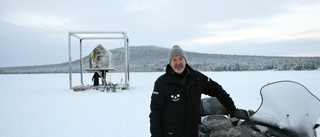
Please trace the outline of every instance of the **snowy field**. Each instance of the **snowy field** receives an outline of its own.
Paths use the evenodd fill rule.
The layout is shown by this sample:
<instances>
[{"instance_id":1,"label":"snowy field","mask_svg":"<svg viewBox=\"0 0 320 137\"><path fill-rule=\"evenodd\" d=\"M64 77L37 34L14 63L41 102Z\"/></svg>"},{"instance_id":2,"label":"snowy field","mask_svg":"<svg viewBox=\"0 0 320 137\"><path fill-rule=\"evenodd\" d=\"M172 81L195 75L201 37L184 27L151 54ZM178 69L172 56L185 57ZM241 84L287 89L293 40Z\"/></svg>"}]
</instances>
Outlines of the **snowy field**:
<instances>
[{"instance_id":1,"label":"snowy field","mask_svg":"<svg viewBox=\"0 0 320 137\"><path fill-rule=\"evenodd\" d=\"M75 92L69 89L69 74L31 74L9 75L0 75L0 137L146 137L150 136L149 129L150 98L154 82L164 72L157 72L155 73L130 73L130 79L131 90L127 91L119 91L115 93L108 93L95 90L91 90L80 92ZM260 88L268 83L283 80L291 80L296 81L304 85L314 94L319 98L320 96L320 71L269 71L247 72L202 72L222 85L234 100L238 108L256 110L260 104ZM91 78L93 74L84 74L84 83L91 84ZM80 83L79 77L73 77L74 82L74 86ZM122 76L113 72L112 77L115 80Z\"/></svg>"}]
</instances>

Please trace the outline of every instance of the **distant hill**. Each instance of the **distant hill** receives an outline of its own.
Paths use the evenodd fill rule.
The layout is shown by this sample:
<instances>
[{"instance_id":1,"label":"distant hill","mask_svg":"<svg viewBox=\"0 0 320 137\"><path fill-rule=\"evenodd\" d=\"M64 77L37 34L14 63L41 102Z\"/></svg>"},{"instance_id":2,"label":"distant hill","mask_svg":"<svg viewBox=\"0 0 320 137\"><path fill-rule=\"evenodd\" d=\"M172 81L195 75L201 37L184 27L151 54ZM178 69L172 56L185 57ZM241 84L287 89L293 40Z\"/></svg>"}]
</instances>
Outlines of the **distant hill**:
<instances>
[{"instance_id":1,"label":"distant hill","mask_svg":"<svg viewBox=\"0 0 320 137\"><path fill-rule=\"evenodd\" d=\"M264 56L256 56L234 55L210 54L191 52L186 52L187 56L187 61L190 66L197 70L202 71L249 71L272 70L314 70L319 69L320 65L320 57L286 57ZM164 71L164 69L169 62L167 57L170 49L160 47L152 46L130 46L129 48L130 62L130 72L153 72ZM69 62L64 63L48 65L33 66L15 67L4 67L0 68L0 74L17 74L40 73L69 73ZM109 51L113 54L115 71L118 72L124 72L124 57L123 48L116 48ZM80 72L80 60L76 60L72 62L72 72ZM84 69L89 68L89 57L87 56L83 58L83 63Z\"/></svg>"}]
</instances>

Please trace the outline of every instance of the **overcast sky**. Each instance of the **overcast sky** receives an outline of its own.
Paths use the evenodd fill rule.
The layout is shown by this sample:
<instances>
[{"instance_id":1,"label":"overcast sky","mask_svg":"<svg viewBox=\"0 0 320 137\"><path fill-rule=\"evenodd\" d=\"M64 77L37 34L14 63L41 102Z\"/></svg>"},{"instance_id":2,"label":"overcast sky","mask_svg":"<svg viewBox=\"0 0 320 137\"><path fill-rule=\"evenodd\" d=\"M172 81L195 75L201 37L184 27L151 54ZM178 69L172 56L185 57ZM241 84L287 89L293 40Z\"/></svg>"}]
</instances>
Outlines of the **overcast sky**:
<instances>
[{"instance_id":1,"label":"overcast sky","mask_svg":"<svg viewBox=\"0 0 320 137\"><path fill-rule=\"evenodd\" d=\"M201 0L92 0L88 1L70 0L0 0L0 67L52 64L68 62L68 31L125 31L130 39L130 46L145 45L153 45L168 48L179 44L184 50L198 52L222 54L253 55L280 56L320 56L320 0ZM123 41L97 41L84 43L84 56L90 53L96 45L100 43L108 50L123 46ZM72 51L73 60L79 57L79 50ZM73 46L78 47L77 40L72 40Z\"/></svg>"}]
</instances>

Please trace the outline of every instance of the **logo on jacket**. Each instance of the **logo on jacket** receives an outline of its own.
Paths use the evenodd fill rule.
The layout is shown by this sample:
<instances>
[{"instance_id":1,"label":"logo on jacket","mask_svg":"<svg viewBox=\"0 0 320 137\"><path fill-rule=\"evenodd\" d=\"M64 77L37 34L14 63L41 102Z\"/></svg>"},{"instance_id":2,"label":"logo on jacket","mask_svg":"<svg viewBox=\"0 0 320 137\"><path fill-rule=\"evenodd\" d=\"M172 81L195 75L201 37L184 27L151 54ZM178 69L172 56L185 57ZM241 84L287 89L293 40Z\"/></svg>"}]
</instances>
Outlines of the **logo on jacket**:
<instances>
[{"instance_id":1,"label":"logo on jacket","mask_svg":"<svg viewBox=\"0 0 320 137\"><path fill-rule=\"evenodd\" d=\"M180 94L175 94L177 95L171 95L172 102L173 101L179 101L180 99Z\"/></svg>"}]
</instances>

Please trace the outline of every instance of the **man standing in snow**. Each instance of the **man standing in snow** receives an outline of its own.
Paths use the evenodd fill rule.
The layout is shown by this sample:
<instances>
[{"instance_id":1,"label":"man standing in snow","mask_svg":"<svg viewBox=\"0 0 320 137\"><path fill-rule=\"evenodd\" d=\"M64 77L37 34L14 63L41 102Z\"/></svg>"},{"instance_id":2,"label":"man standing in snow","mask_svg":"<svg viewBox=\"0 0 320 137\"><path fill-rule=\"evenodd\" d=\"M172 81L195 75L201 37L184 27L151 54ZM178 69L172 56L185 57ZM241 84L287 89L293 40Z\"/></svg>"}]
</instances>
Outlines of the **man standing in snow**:
<instances>
[{"instance_id":1,"label":"man standing in snow","mask_svg":"<svg viewBox=\"0 0 320 137\"><path fill-rule=\"evenodd\" d=\"M98 72L95 72L92 78L92 80L94 83L93 87L94 86L99 86L99 78L101 77Z\"/></svg>"},{"instance_id":2,"label":"man standing in snow","mask_svg":"<svg viewBox=\"0 0 320 137\"><path fill-rule=\"evenodd\" d=\"M152 137L198 137L198 125L200 124L201 114L200 106L202 93L214 97L216 97L232 116L236 108L233 101L229 95L219 84L203 74L192 69L187 63L187 58L185 53L179 46L175 45L168 54L169 63L166 68L166 73L161 76L156 80L151 98L151 102L150 109L151 107L150 120L150 131Z\"/></svg>"}]
</instances>

